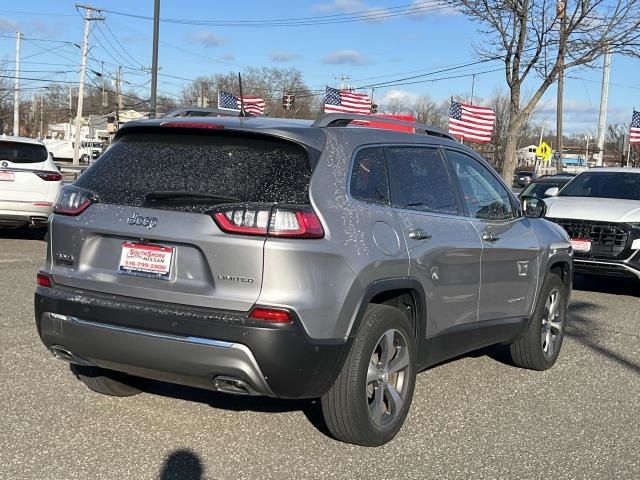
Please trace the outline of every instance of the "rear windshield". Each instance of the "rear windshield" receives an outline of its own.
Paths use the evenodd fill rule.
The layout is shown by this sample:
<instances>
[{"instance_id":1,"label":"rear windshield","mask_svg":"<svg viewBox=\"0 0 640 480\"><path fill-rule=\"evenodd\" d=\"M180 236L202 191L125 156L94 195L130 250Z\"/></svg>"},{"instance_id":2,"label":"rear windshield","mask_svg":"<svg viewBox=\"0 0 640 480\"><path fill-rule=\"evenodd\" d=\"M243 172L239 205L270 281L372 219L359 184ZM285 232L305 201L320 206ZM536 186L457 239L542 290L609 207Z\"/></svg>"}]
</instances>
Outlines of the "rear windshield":
<instances>
[{"instance_id":1,"label":"rear windshield","mask_svg":"<svg viewBox=\"0 0 640 480\"><path fill-rule=\"evenodd\" d=\"M44 146L35 144L30 144L18 142L6 141L0 141L0 161L9 161L13 163L38 163L46 161L48 156L47 150Z\"/></svg>"},{"instance_id":2,"label":"rear windshield","mask_svg":"<svg viewBox=\"0 0 640 480\"><path fill-rule=\"evenodd\" d=\"M640 174L636 173L616 172L590 172L583 173L574 178L559 194L559 196L576 197L590 197L619 199L640 200Z\"/></svg>"},{"instance_id":3,"label":"rear windshield","mask_svg":"<svg viewBox=\"0 0 640 480\"><path fill-rule=\"evenodd\" d=\"M263 139L213 134L157 134L142 133L127 135L109 147L94 165L77 180L76 185L94 192L103 203L192 211L204 211L217 204L240 202L309 204L308 188L311 172L308 156L303 147L277 139Z\"/></svg>"}]
</instances>

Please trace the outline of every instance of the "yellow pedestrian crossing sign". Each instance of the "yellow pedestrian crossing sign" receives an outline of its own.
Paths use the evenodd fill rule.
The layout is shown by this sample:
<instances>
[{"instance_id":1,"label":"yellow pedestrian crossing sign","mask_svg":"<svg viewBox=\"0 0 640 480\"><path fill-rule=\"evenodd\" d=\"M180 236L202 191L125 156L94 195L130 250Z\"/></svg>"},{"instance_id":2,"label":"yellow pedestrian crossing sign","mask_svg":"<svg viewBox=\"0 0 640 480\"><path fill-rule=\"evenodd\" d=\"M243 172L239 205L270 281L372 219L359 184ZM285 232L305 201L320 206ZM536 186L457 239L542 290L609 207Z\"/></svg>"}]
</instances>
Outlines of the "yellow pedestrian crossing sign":
<instances>
[{"instance_id":1,"label":"yellow pedestrian crossing sign","mask_svg":"<svg viewBox=\"0 0 640 480\"><path fill-rule=\"evenodd\" d=\"M552 154L552 150L549 145L545 142L541 142L539 146L536 149L536 155L540 157L542 157L545 162L549 162L551 158Z\"/></svg>"}]
</instances>

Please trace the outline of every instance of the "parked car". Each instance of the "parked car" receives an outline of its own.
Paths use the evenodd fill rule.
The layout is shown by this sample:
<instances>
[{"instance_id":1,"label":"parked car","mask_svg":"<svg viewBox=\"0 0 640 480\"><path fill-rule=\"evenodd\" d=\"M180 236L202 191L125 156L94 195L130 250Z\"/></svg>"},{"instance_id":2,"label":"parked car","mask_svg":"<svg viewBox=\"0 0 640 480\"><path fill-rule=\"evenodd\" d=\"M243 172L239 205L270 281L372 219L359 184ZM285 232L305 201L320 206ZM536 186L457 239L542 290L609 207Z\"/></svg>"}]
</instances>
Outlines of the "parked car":
<instances>
[{"instance_id":1,"label":"parked car","mask_svg":"<svg viewBox=\"0 0 640 480\"><path fill-rule=\"evenodd\" d=\"M539 198L544 198L548 197L545 192L551 188L556 187L560 189L570 181L573 177L565 176L557 176L549 176L538 178L531 183L526 187L522 191L519 195L519 197L532 196Z\"/></svg>"},{"instance_id":2,"label":"parked car","mask_svg":"<svg viewBox=\"0 0 640 480\"><path fill-rule=\"evenodd\" d=\"M62 185L62 176L42 143L33 139L18 137L0 136L0 227L4 228L37 227L45 226L53 208L54 203Z\"/></svg>"},{"instance_id":3,"label":"parked car","mask_svg":"<svg viewBox=\"0 0 640 480\"><path fill-rule=\"evenodd\" d=\"M376 120L370 116L326 114L314 122L268 118L188 117L127 122L104 155L60 195L53 218L46 265L38 274L35 320L42 341L55 356L72 363L72 370L92 391L121 396L137 394L149 378L237 394L293 398L318 398L330 433L342 441L371 446L387 443L399 432L411 404L417 372L442 361L491 344L508 344L514 365L537 370L549 369L558 357L564 334L567 304L572 286L572 261L568 236L560 227L543 219L544 203L532 197L524 200L525 211L494 170L477 154L438 129L406 122L416 133L347 126L353 120Z\"/></svg>"},{"instance_id":4,"label":"parked car","mask_svg":"<svg viewBox=\"0 0 640 480\"><path fill-rule=\"evenodd\" d=\"M580 273L640 277L640 168L599 168L580 173L558 193L554 191L548 192L558 196L546 199L549 219L561 225L569 234L575 255L575 272Z\"/></svg>"},{"instance_id":5,"label":"parked car","mask_svg":"<svg viewBox=\"0 0 640 480\"><path fill-rule=\"evenodd\" d=\"M514 184L519 187L525 187L537 178L536 172L530 171L519 171L514 176Z\"/></svg>"}]
</instances>

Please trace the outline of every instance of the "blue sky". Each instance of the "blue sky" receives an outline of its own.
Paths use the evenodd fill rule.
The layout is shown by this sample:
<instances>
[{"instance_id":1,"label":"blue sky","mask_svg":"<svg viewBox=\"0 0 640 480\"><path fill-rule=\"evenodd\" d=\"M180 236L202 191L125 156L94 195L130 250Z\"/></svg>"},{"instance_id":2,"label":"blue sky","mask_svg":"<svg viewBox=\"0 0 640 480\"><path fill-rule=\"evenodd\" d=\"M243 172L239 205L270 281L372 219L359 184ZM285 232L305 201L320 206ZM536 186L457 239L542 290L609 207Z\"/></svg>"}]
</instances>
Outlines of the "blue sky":
<instances>
[{"instance_id":1,"label":"blue sky","mask_svg":"<svg viewBox=\"0 0 640 480\"><path fill-rule=\"evenodd\" d=\"M477 60L472 45L482 43L483 39L477 32L477 26L464 17L448 9L435 9L421 15L401 15L362 22L289 27L251 28L232 26L211 27L161 22L159 63L164 74L187 78L199 75L240 70L248 66L298 67L311 88L322 88L326 85L339 86L338 76L347 76L351 85L360 86L437 70L444 66L464 64ZM269 1L233 1L161 0L162 18L209 20L259 20L324 16L406 5L410 0L380 1L359 0ZM92 69L104 62L106 74L112 74L116 64L123 64L126 84L141 94L148 90L149 74L136 69L151 64L152 21L109 13L105 13L106 24L92 30ZM28 37L81 43L84 23L74 6L74 1L29 0L0 7L0 35L14 35L18 29ZM565 130L569 133L591 131L595 134L600 97L601 69L570 71L565 90ZM78 81L80 52L76 46L40 41L24 41L22 45L23 77ZM630 122L632 106L640 109L640 86L637 82L640 60L613 56L608 115L608 122ZM425 94L440 102L456 94L470 94L471 77L376 89L375 99L380 104L391 98L410 98ZM110 0L94 5L116 12L146 16L153 15L153 0ZM475 96L487 98L506 85L503 72L476 75ZM546 122L549 128L555 129L555 89L551 88L539 106L536 120ZM187 81L175 78L159 77L159 91L177 95ZM479 65L431 76L435 78L498 69L500 62ZM0 59L13 60L15 55L14 39L0 37ZM113 40L107 28L121 41L126 53ZM24 87L36 88L44 83L31 80ZM60 65L46 65L26 62L56 63Z\"/></svg>"}]
</instances>

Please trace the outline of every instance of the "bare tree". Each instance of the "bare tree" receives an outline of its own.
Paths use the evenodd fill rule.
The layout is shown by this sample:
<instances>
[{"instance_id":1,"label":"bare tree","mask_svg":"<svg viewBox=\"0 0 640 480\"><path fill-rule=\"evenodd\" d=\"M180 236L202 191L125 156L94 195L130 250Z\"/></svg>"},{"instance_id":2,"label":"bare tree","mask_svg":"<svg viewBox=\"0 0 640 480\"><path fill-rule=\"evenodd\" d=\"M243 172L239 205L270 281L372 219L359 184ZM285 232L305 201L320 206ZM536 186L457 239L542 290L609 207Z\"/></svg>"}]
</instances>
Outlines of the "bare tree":
<instances>
[{"instance_id":1,"label":"bare tree","mask_svg":"<svg viewBox=\"0 0 640 480\"><path fill-rule=\"evenodd\" d=\"M427 95L422 95L410 106L408 110L416 119L416 121L441 128L446 129L448 116L447 115L447 110L448 106L445 104L439 104L435 102Z\"/></svg>"},{"instance_id":2,"label":"bare tree","mask_svg":"<svg viewBox=\"0 0 640 480\"><path fill-rule=\"evenodd\" d=\"M262 67L263 68L248 68L242 73L243 95L255 95L264 98L266 103L266 114L272 116L295 116L299 118L308 118L317 112L317 105L316 96L311 93L305 83L301 72L294 68L286 69ZM199 77L184 89L181 96L183 104L195 105L198 97L206 97L211 107L216 105L218 91L226 91L238 95L238 77L236 72ZM283 111L282 100L285 91L294 94L295 102L293 111Z\"/></svg>"},{"instance_id":3,"label":"bare tree","mask_svg":"<svg viewBox=\"0 0 640 480\"><path fill-rule=\"evenodd\" d=\"M463 12L481 25L480 31L488 38L487 45L475 48L483 60L503 60L506 80L509 90L509 118L502 176L509 181L516 165L516 149L518 133L547 89L555 82L561 69L567 70L580 65L592 65L608 47L614 53L637 56L640 52L640 0L453 0ZM522 98L525 79L530 86L534 75L538 76L532 95Z\"/></svg>"}]
</instances>

